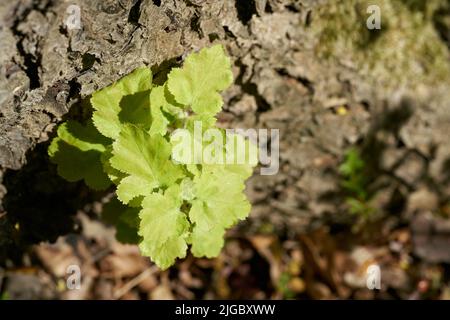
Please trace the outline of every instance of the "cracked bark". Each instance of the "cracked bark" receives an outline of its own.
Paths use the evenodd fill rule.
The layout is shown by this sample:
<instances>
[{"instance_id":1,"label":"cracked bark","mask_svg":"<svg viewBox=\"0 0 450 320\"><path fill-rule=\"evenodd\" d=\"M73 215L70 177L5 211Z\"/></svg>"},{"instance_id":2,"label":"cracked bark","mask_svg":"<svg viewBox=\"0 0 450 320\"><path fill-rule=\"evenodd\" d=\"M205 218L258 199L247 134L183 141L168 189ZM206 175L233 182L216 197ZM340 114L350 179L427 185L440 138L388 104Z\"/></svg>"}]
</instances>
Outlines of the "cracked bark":
<instances>
[{"instance_id":1,"label":"cracked bark","mask_svg":"<svg viewBox=\"0 0 450 320\"><path fill-rule=\"evenodd\" d=\"M0 196L3 214L0 218L0 240L24 239L23 244L56 237L59 231L46 228L49 220L61 217L61 232L71 231L70 214L95 195L91 194L82 201L77 194L84 188L79 184L68 184L56 176L54 168L47 162L45 150L57 124L64 118L83 116L90 93L110 84L142 64L149 65L156 72L180 62L188 52L216 43L223 43L234 61L235 84L225 94L224 112L218 117L221 124L228 127L279 128L281 132L280 151L280 172L274 176L254 176L248 183L248 193L253 205L251 219L242 226L246 232L257 232L269 226L274 231L294 235L331 220L346 223L353 218L342 218L339 213L345 209L337 168L346 148L355 144L361 145L367 156L382 164L374 170L375 190L389 194L400 193L404 203L416 189L426 188L437 194L442 204L450 200L450 182L448 176L450 157L449 134L450 114L448 82L441 81L441 85L430 83L406 72L393 83L380 84L379 74L391 77L390 71L382 68L384 61L374 63L376 73L357 63L346 54L334 49L332 57L319 54L329 44L321 37L331 31L321 27L325 11L334 9L333 1L289 0L247 1L245 5L239 1L187 1L175 0L161 1L139 0L106 1L82 0L70 2L80 6L82 30L68 30L64 23L69 3L61 0L22 0L0 4L0 37L3 41L0 56L0 179ZM414 150L424 155L427 164L415 178L417 160L407 160L391 168L388 164ZM449 28L442 21L448 12L440 9L435 31L445 45ZM398 121L391 111L402 110L406 104L413 111L398 128L391 125ZM434 80L436 68L433 64L423 75ZM27 223L27 215L43 215ZM338 109L343 106L347 112L345 116L339 114ZM13 226L18 222L25 225L17 231ZM55 188L58 199L67 199L55 204ZM382 146L375 155L373 146ZM397 23L388 15L391 24ZM383 179L389 179L387 188Z\"/></svg>"}]
</instances>

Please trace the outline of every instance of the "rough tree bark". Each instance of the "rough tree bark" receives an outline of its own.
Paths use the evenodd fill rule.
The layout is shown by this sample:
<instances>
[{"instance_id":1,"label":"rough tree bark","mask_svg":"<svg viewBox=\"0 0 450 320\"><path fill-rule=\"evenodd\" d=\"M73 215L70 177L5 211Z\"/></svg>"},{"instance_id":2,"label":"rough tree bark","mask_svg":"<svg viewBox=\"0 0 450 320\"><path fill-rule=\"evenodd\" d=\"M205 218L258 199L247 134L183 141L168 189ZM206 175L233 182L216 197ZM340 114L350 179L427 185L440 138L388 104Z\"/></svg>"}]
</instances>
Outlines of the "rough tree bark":
<instances>
[{"instance_id":1,"label":"rough tree bark","mask_svg":"<svg viewBox=\"0 0 450 320\"><path fill-rule=\"evenodd\" d=\"M345 204L337 168L347 147L358 144L371 166L379 211L394 214L396 221L413 219L414 212L439 209L450 200L450 149L449 22L449 1L373 1L381 6L382 30L369 31L366 27L368 1L260 0L166 0L105 0L19 0L0 3L0 182L0 248L54 238L73 229L69 215L96 196L79 184L68 184L58 177L46 157L46 147L55 127L63 118L78 117L85 112L90 93L110 84L142 64L152 66L154 72L163 72L168 66L179 63L185 54L216 42L224 44L232 59L236 82L225 94L225 109L219 120L225 127L280 128L280 172L272 176L255 175L249 182L248 193L253 205L252 217L243 226L247 232L284 232L294 235L324 223L347 223L353 219L344 213ZM65 23L68 5L78 5L81 10L81 30L69 30ZM419 196L437 198L435 208L424 208L418 200Z\"/></svg>"}]
</instances>

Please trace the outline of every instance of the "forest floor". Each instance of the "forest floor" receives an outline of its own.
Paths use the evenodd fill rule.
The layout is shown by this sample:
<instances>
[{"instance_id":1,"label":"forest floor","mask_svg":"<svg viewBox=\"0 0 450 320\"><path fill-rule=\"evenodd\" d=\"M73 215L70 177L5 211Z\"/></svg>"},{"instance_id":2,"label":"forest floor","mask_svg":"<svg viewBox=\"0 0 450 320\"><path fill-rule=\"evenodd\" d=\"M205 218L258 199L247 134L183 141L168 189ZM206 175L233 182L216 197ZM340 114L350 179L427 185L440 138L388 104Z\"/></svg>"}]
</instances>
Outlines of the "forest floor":
<instances>
[{"instance_id":1,"label":"forest floor","mask_svg":"<svg viewBox=\"0 0 450 320\"><path fill-rule=\"evenodd\" d=\"M109 227L97 219L95 207L100 207L97 202L88 214L80 211L76 217L80 232L59 238L56 243L36 245L23 255L23 264L0 270L0 282L3 299L375 299L450 299L449 265L434 263L415 257L412 251L413 246L410 227L406 225L392 229L388 221L374 226L365 226L358 232L350 230L332 230L328 227L322 227L313 232L291 239L271 234L243 236L233 230L228 233L226 244L219 257L214 259L199 259L189 256L166 271L161 271L146 258L142 257L137 246L121 244L115 240L113 227ZM369 289L367 269L373 265L379 266L381 271L381 289ZM80 287L75 289L66 283L74 273L73 265L79 266L81 273Z\"/></svg>"},{"instance_id":2,"label":"forest floor","mask_svg":"<svg viewBox=\"0 0 450 320\"><path fill-rule=\"evenodd\" d=\"M21 0L0 3L0 67L0 299L159 299L269 298L280 299L450 299L450 35L450 3L446 0L352 0L338 2L331 0L203 1L167 0L80 1L82 29L70 31L65 24L68 2L60 0ZM230 231L220 257L213 259L185 258L167 271L161 272L133 246L119 244L114 237L114 229L99 221L104 194L90 191L80 183L68 183L58 176L46 153L48 145L61 120L85 118L91 94L142 65L149 65L156 76L162 76L170 67L180 64L187 53L218 43L224 46L232 60L235 83L224 95L224 110L217 120L225 128L280 129L280 170L276 175L264 176L257 173L248 181L246 192L253 206L250 218ZM381 7L382 30L367 30L367 5L375 3ZM82 280L81 290L68 290L66 283L69 265L80 265ZM376 264L381 270L381 290L367 289L367 270Z\"/></svg>"}]
</instances>

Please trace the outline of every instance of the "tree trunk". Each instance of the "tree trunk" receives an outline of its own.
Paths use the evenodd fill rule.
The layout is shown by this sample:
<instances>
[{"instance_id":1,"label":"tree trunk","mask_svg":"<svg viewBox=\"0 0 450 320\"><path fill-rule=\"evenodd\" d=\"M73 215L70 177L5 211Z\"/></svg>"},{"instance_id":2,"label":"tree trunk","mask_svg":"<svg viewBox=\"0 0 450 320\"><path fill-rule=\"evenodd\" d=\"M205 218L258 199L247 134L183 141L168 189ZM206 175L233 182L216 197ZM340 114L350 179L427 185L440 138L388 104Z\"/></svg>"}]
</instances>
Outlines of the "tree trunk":
<instances>
[{"instance_id":1,"label":"tree trunk","mask_svg":"<svg viewBox=\"0 0 450 320\"><path fill-rule=\"evenodd\" d=\"M89 111L89 95L142 65L150 65L156 75L164 73L165 69L182 61L185 54L215 43L222 43L232 58L235 83L225 94L225 107L218 119L223 126L237 128L267 128L280 130L280 168L276 175L262 176L258 170L248 183L248 194L253 204L252 216L242 227L247 232L276 232L294 235L328 222L348 224L354 217L344 214L347 207L338 168L348 147L357 146L362 152L371 179L370 188L378 212L394 214L397 221L412 219L411 212L422 208L411 205L411 196L425 190L442 205L450 200L450 129L449 50L448 2L438 0L419 5L414 1L378 0L381 10L381 30L370 30L366 27L368 0L343 1L285 0L186 0L151 1L147 0L19 0L0 3L0 66L0 247L55 239L59 235L74 229L70 214L99 196L79 184L70 184L60 179L46 157L46 149L55 127L64 118L79 118ZM80 11L80 29L76 24L77 7Z\"/></svg>"}]
</instances>

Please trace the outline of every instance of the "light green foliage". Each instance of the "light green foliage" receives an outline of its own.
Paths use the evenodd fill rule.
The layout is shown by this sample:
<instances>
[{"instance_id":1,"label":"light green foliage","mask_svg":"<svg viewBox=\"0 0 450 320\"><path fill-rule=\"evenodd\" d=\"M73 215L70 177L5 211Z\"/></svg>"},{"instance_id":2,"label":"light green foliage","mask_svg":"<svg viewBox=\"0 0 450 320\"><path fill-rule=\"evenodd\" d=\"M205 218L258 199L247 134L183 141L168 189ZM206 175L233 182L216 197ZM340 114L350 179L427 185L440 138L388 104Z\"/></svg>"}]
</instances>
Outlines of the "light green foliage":
<instances>
[{"instance_id":1,"label":"light green foliage","mask_svg":"<svg viewBox=\"0 0 450 320\"><path fill-rule=\"evenodd\" d=\"M151 114L152 120L150 131L150 135L156 135L154 134L164 135L166 134L169 121L163 114L163 110L166 110L171 107L176 108L176 107L170 105L170 103L166 100L165 95L165 87L160 86L153 88L150 95L150 99L152 102Z\"/></svg>"},{"instance_id":2,"label":"light green foliage","mask_svg":"<svg viewBox=\"0 0 450 320\"><path fill-rule=\"evenodd\" d=\"M364 172L365 167L365 163L361 157L358 150L353 148L346 152L345 160L339 168L340 173L346 178L342 182L343 187L349 191L355 194L360 198L366 198L367 194L363 187L366 185L366 178Z\"/></svg>"},{"instance_id":3,"label":"light green foliage","mask_svg":"<svg viewBox=\"0 0 450 320\"><path fill-rule=\"evenodd\" d=\"M109 138L115 139L119 136L121 129L123 123L147 124L150 120L149 114L150 112L148 94L152 84L152 75L150 70L146 67L142 67L137 69L117 82L110 86L94 93L91 99L91 103L95 110L92 117L94 124L100 133Z\"/></svg>"},{"instance_id":4,"label":"light green foliage","mask_svg":"<svg viewBox=\"0 0 450 320\"><path fill-rule=\"evenodd\" d=\"M176 101L181 104L192 109L195 113L200 114L214 115L221 110L223 103L222 99L218 92L225 89L231 85L233 78L230 68L230 62L221 46L215 46L207 50L203 50L198 53L191 54L186 60L182 69L176 68L172 70L168 77L168 88L174 96Z\"/></svg>"},{"instance_id":5,"label":"light green foliage","mask_svg":"<svg viewBox=\"0 0 450 320\"><path fill-rule=\"evenodd\" d=\"M359 151L356 148L352 148L347 151L344 161L339 168L339 171L343 178L341 182L342 187L345 189L348 195L346 201L351 213L367 217L371 215L374 211L374 210L369 203L371 196L367 191L369 181L368 181L366 164L362 158Z\"/></svg>"},{"instance_id":6,"label":"light green foliage","mask_svg":"<svg viewBox=\"0 0 450 320\"><path fill-rule=\"evenodd\" d=\"M106 189L111 183L104 171L102 166L101 157L107 146L111 141L99 134L91 122L84 126L74 121L68 121L59 126L57 133L58 135L52 142L48 150L50 157L53 162L58 164L58 173L67 180L72 182L84 179L87 185L94 189Z\"/></svg>"},{"instance_id":7,"label":"light green foliage","mask_svg":"<svg viewBox=\"0 0 450 320\"><path fill-rule=\"evenodd\" d=\"M179 185L172 185L163 193L153 193L145 197L142 203L143 208L139 215L141 219L140 229L139 234L145 239L140 244L141 253L153 257L155 263L164 269L170 266L177 257L181 258L185 257L187 248L186 239L189 233L190 225L185 213L181 211L181 206L183 201L181 197L181 191Z\"/></svg>"},{"instance_id":8,"label":"light green foliage","mask_svg":"<svg viewBox=\"0 0 450 320\"><path fill-rule=\"evenodd\" d=\"M122 130L119 137L113 144L113 156L110 160L112 167L124 173L129 175L120 182L118 189L123 190L122 181L126 181L127 186L125 187L129 193L126 199L121 199L121 193L118 193L119 199L126 203L136 196L145 195L152 192L154 188L161 187L168 187L184 176L181 166L176 165L170 160L171 150L170 144L162 135L156 135L152 136L143 129L133 125L125 125ZM137 192L134 195L132 189Z\"/></svg>"},{"instance_id":9,"label":"light green foliage","mask_svg":"<svg viewBox=\"0 0 450 320\"><path fill-rule=\"evenodd\" d=\"M91 101L94 108L93 122L85 126L71 120L59 126L58 135L49 148L49 154L58 167L58 172L69 181L85 180L88 185L97 189L107 188L111 184L116 185L116 197L104 206L103 218L116 226L119 240L129 243L139 243L142 254L148 256L162 269L169 268L176 258L185 258L189 244L194 255L198 257L213 257L218 255L223 245L225 231L238 221L247 217L251 206L244 194L245 180L251 175L255 164L256 147L244 140L247 149L244 162L228 164L209 164L205 163L189 164L172 161L173 144L169 135L176 129L184 128L193 133L194 121L202 121L202 134L206 129L215 127L215 114L221 110L223 102L219 92L232 84L231 64L222 47L218 45L187 56L183 67L171 70L166 83L160 86L153 86L151 71L144 67L137 69L114 84L93 94ZM223 145L213 151L225 157L227 152L238 159L240 150L227 150ZM225 137L225 130L219 133L220 138ZM240 136L235 136L235 140L244 139Z\"/></svg>"},{"instance_id":10,"label":"light green foliage","mask_svg":"<svg viewBox=\"0 0 450 320\"><path fill-rule=\"evenodd\" d=\"M102 217L105 222L115 225L116 229L116 238L123 243L135 244L139 243L141 239L138 233L139 223L138 214L140 209L127 206L121 203L117 198L114 198L104 205L102 213Z\"/></svg>"},{"instance_id":11,"label":"light green foliage","mask_svg":"<svg viewBox=\"0 0 450 320\"><path fill-rule=\"evenodd\" d=\"M242 192L244 188L243 180L239 175L218 167L208 171L204 170L202 173L194 178L194 196L191 209L189 215L191 222L195 223L191 237L192 251L195 256L200 256L205 255L209 257L217 256L223 244L223 236L225 229L229 227L239 220L245 218L250 210L250 205Z\"/></svg>"}]
</instances>

